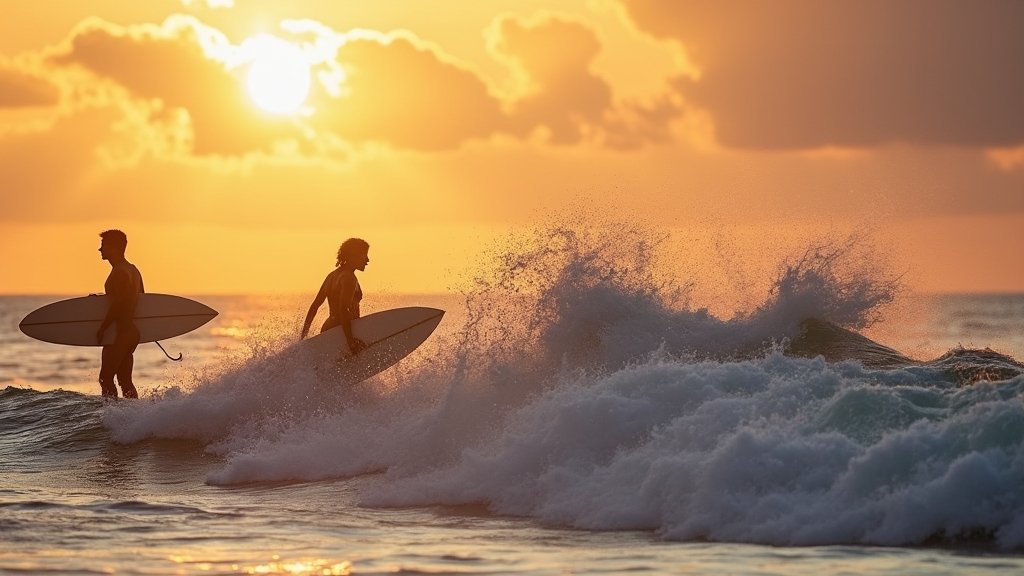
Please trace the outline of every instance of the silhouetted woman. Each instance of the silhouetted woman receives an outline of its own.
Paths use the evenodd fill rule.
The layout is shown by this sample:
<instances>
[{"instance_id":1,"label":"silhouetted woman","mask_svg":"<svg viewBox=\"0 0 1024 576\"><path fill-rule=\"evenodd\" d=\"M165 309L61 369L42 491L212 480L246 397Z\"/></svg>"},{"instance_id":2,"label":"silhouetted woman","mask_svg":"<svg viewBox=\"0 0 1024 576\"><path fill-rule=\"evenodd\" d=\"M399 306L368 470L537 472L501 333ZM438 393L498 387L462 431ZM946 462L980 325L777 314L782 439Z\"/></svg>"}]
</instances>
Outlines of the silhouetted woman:
<instances>
[{"instance_id":1,"label":"silhouetted woman","mask_svg":"<svg viewBox=\"0 0 1024 576\"><path fill-rule=\"evenodd\" d=\"M365 348L365 344L353 337L351 323L353 319L360 317L360 302L362 298L362 292L355 274L356 270L363 271L369 262L368 252L369 244L364 240L357 238L349 238L342 243L337 253L336 268L327 275L307 314L301 334L300 339L304 339L307 335L312 322L325 299L328 303L330 315L322 326L321 332L341 325L350 350L355 354Z\"/></svg>"}]
</instances>

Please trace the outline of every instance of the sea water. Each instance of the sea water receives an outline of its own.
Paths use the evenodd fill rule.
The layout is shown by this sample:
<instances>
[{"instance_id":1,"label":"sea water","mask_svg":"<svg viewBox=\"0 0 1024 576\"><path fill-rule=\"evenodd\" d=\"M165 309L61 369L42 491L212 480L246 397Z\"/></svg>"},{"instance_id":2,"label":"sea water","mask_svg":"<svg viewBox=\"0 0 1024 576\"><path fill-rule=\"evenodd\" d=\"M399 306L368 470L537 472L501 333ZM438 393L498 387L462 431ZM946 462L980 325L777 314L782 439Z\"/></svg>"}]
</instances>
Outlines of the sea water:
<instances>
[{"instance_id":1,"label":"sea water","mask_svg":"<svg viewBox=\"0 0 1024 576\"><path fill-rule=\"evenodd\" d=\"M868 322L888 293L883 281L852 279L819 262L785 269L760 305L728 317L711 312L638 266L622 266L617 249L564 246L560 249L510 252L472 289L461 295L386 295L367 290L364 312L406 305L436 306L449 312L425 346L391 370L355 386L326 385L309 365L294 364L279 353L295 341L310 296L193 296L221 312L204 328L163 343L182 363L169 362L153 344L141 345L135 356L140 401L106 401L97 396L98 349L55 346L26 338L16 328L25 313L63 296L1 297L0 306L0 571L9 573L574 574L1021 573L1024 565L1024 375L1024 295L903 295L912 314ZM879 369L856 357L861 340L810 343L811 353L795 356L786 351L808 317L858 331L914 359ZM837 349L851 351L849 359L824 359Z\"/></svg>"}]
</instances>

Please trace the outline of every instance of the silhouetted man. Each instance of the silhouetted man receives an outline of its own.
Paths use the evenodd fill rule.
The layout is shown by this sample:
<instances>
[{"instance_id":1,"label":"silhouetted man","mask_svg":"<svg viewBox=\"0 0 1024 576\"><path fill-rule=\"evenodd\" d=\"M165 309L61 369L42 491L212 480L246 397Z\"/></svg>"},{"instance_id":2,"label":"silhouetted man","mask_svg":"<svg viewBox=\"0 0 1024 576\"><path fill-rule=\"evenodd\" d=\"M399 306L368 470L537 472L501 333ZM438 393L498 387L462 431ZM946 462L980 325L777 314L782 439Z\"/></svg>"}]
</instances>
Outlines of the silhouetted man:
<instances>
[{"instance_id":1,"label":"silhouetted man","mask_svg":"<svg viewBox=\"0 0 1024 576\"><path fill-rule=\"evenodd\" d=\"M114 380L115 376L125 398L137 398L138 394L132 382L133 354L140 340L140 333L133 320L135 310L140 294L144 292L143 280L138 268L125 259L127 240L125 233L119 230L108 230L101 233L101 244L99 251L102 257L110 263L112 269L105 283L105 292L109 301L108 311L96 335L98 343L102 343L105 331L113 324L117 332L113 344L103 346L99 382L103 396L118 397Z\"/></svg>"}]
</instances>

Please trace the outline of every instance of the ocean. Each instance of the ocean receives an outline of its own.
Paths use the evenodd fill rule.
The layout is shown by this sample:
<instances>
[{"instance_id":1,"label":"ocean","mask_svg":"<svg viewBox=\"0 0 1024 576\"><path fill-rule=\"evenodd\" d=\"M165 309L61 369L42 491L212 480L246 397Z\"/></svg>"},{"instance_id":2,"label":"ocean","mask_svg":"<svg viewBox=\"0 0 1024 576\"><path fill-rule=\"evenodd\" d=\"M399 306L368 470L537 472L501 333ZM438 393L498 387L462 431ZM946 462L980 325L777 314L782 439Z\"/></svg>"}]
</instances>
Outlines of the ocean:
<instances>
[{"instance_id":1,"label":"ocean","mask_svg":"<svg viewBox=\"0 0 1024 576\"><path fill-rule=\"evenodd\" d=\"M449 311L427 343L395 367L354 387L326 384L279 352L295 341L310 296L192 296L221 312L213 322L163 345L185 360L172 363L151 343L137 350L135 378L142 399L106 401L98 396L99 349L56 346L28 339L16 327L27 312L65 296L0 296L0 573L135 574L1024 574L1024 375L1024 295L892 295L886 283L859 283L819 263L786 270L762 302L734 315L716 314L642 269L616 267L586 251L503 261L487 280L461 295L376 295L365 281L364 313L406 305L434 306Z\"/></svg>"}]
</instances>

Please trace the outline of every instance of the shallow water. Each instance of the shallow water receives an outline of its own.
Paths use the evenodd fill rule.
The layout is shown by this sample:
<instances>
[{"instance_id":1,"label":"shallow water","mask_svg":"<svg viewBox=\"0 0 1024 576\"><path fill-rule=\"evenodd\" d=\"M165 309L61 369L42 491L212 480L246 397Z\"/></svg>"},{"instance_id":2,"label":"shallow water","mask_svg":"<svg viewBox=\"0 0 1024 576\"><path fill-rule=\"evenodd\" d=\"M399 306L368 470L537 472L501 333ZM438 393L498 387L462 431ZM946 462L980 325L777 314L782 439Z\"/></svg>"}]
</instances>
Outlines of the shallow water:
<instances>
[{"instance_id":1,"label":"shallow water","mask_svg":"<svg viewBox=\"0 0 1024 576\"><path fill-rule=\"evenodd\" d=\"M600 306L579 306L567 295L557 316L547 316L527 340L509 341L506 334L466 330L473 308L457 297L376 297L375 308L430 304L450 311L428 345L394 369L354 389L322 389L303 366L281 365L277 351L297 333L303 299L198 296L222 314L202 329L164 344L186 355L183 364L169 363L153 345L139 349L135 376L144 400L105 402L96 396L97 349L54 346L24 338L16 329L21 316L55 297L0 297L0 443L0 571L16 573L277 573L300 574L449 573L465 574L648 573L802 574L884 572L898 574L1013 573L1024 569L1024 378L960 381L946 362L870 370L858 362L789 357L768 348L747 358L714 357L722 348L737 349L728 322L659 309L632 294L602 293ZM962 344L1024 358L1024 296L921 296L923 313L871 329L866 334L917 359L932 359ZM526 355L517 363L505 361L509 347L525 354L540 341L558 356ZM636 337L638 322L671 336L659 340ZM693 335L701 330L718 349L694 350ZM958 356L960 362L992 362Z\"/></svg>"}]
</instances>

